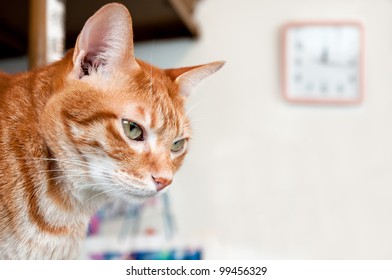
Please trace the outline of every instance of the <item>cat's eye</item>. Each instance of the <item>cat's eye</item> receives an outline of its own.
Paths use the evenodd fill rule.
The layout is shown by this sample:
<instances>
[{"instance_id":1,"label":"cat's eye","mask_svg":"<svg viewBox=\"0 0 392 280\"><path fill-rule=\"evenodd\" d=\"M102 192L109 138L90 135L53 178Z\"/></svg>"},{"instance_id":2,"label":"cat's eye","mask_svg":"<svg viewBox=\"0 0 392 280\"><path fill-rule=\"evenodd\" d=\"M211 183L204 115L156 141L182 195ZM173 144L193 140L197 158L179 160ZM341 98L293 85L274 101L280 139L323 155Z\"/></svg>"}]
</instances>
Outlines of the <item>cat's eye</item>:
<instances>
[{"instance_id":1,"label":"cat's eye","mask_svg":"<svg viewBox=\"0 0 392 280\"><path fill-rule=\"evenodd\" d=\"M128 138L132 140L138 141L142 141L144 140L143 135L143 131L141 127L135 123L127 120L122 120L122 125L125 133Z\"/></svg>"},{"instance_id":2,"label":"cat's eye","mask_svg":"<svg viewBox=\"0 0 392 280\"><path fill-rule=\"evenodd\" d=\"M184 147L185 143L185 139L180 139L182 140L179 140L173 143L171 149L172 152L180 152Z\"/></svg>"}]
</instances>

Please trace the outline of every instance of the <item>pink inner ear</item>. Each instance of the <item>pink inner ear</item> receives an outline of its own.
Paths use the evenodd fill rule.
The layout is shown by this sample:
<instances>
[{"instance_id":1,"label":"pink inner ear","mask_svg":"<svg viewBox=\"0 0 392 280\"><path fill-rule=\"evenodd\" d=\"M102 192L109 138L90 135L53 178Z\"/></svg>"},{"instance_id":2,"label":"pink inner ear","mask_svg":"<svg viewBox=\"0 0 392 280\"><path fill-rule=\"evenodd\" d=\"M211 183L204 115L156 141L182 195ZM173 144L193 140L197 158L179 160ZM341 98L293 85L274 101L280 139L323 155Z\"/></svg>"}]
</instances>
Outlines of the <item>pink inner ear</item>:
<instances>
[{"instance_id":1,"label":"pink inner ear","mask_svg":"<svg viewBox=\"0 0 392 280\"><path fill-rule=\"evenodd\" d=\"M185 98L189 96L193 89L198 83L218 70L224 65L224 61L218 61L207 64L196 66L179 68L177 69L166 69L165 71L168 76L178 85L179 89L179 93Z\"/></svg>"},{"instance_id":2,"label":"pink inner ear","mask_svg":"<svg viewBox=\"0 0 392 280\"><path fill-rule=\"evenodd\" d=\"M129 12L123 5L112 3L105 6L99 10L91 17L87 21L77 40L73 59L74 65L74 69L73 73L79 73L79 78L84 75L88 75L92 69L103 67L104 73L111 73L117 66L131 67L135 62L133 52L133 44L132 35L133 37L131 18Z\"/></svg>"},{"instance_id":3,"label":"pink inner ear","mask_svg":"<svg viewBox=\"0 0 392 280\"><path fill-rule=\"evenodd\" d=\"M106 52L110 47L107 41L107 37L109 32L109 28L107 23L102 24L90 26L86 26L87 28L85 36L83 37L83 41L80 42L80 49L85 50L86 54L84 61L91 63L92 66L97 67L103 64L106 64L106 61L103 61L101 54Z\"/></svg>"}]
</instances>

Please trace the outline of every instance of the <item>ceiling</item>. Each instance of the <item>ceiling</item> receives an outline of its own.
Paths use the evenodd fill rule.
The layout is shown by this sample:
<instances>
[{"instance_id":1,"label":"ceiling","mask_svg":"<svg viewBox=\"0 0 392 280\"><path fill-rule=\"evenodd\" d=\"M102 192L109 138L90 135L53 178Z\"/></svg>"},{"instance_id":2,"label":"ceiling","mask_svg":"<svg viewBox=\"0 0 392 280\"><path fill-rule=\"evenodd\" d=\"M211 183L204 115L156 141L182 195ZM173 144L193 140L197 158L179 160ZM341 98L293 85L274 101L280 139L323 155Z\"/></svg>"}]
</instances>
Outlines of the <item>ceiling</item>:
<instances>
[{"instance_id":1,"label":"ceiling","mask_svg":"<svg viewBox=\"0 0 392 280\"><path fill-rule=\"evenodd\" d=\"M198 33L197 28L193 20L192 16L197 0L122 0L116 1L125 5L130 11L132 15L134 34L134 41L155 40L164 38L187 37L196 37ZM0 58L4 58L28 54L29 9L30 11L29 0L20 0L16 1L0 1ZM85 22L93 13L105 4L113 1L97 0L85 0L81 1L73 0L66 0L66 49L73 47L77 37Z\"/></svg>"}]
</instances>

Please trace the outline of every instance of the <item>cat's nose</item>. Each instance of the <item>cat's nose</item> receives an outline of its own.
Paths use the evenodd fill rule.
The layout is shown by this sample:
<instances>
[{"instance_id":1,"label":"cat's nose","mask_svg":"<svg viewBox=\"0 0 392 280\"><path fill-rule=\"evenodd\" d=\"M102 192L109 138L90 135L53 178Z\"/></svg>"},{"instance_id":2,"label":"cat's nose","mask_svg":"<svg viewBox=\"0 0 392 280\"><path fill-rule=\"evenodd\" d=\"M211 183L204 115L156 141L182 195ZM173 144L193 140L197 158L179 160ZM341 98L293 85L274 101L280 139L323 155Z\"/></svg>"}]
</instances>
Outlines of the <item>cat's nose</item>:
<instances>
[{"instance_id":1,"label":"cat's nose","mask_svg":"<svg viewBox=\"0 0 392 280\"><path fill-rule=\"evenodd\" d=\"M152 177L156 185L157 189L157 191L161 191L162 190L172 183L172 179L171 178L167 178L159 177L155 178L153 175Z\"/></svg>"}]
</instances>

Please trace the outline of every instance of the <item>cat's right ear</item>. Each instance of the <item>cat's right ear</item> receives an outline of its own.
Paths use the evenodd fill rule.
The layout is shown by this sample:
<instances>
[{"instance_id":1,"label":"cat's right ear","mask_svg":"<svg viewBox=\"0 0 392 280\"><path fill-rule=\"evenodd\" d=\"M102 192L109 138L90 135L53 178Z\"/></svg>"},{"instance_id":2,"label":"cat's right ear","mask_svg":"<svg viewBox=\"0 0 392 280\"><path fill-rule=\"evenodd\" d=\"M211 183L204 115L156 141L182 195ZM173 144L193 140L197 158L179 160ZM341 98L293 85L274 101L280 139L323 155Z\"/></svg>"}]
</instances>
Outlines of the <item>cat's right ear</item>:
<instances>
[{"instance_id":1,"label":"cat's right ear","mask_svg":"<svg viewBox=\"0 0 392 280\"><path fill-rule=\"evenodd\" d=\"M188 98L192 91L199 82L206 78L220 69L225 63L224 61L218 61L202 65L187 67L172 69L166 69L165 72L174 82L178 86L179 90L179 94L184 98Z\"/></svg>"},{"instance_id":2,"label":"cat's right ear","mask_svg":"<svg viewBox=\"0 0 392 280\"><path fill-rule=\"evenodd\" d=\"M73 55L73 65L72 76L79 79L89 74L93 71L99 71L105 74L110 74L113 69L117 69L123 67L139 67L135 59L134 54L133 37L132 22L130 14L127 8L120 4L112 3L104 6L88 19L77 39Z\"/></svg>"}]
</instances>

